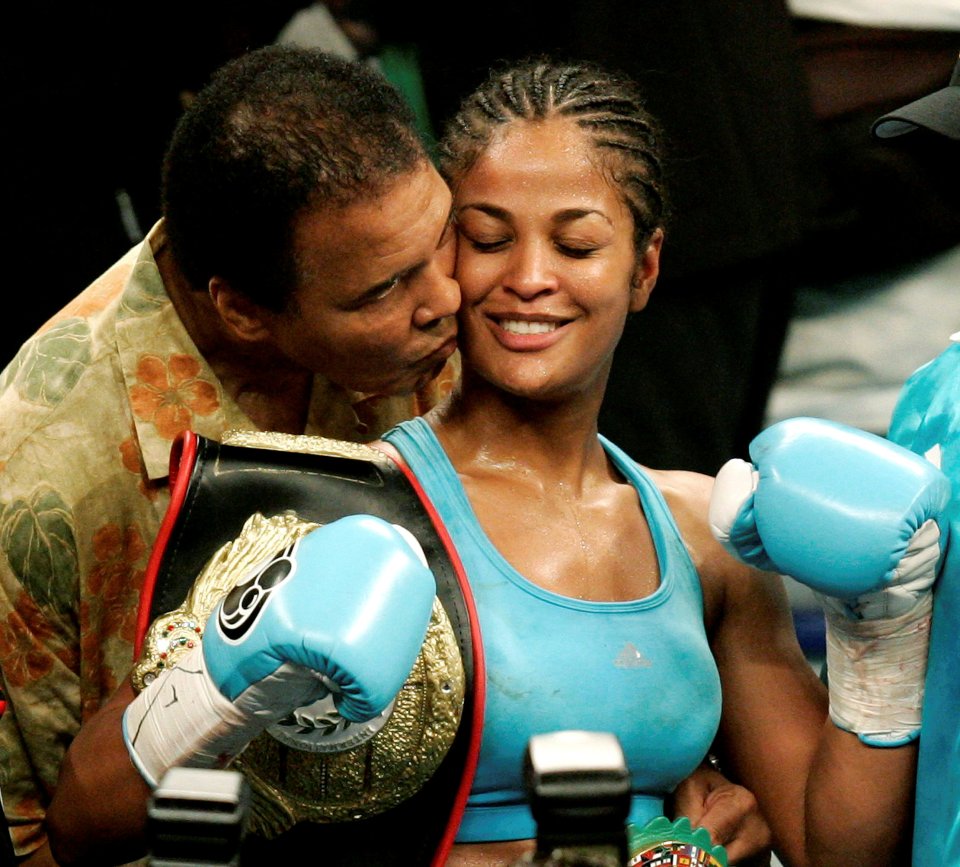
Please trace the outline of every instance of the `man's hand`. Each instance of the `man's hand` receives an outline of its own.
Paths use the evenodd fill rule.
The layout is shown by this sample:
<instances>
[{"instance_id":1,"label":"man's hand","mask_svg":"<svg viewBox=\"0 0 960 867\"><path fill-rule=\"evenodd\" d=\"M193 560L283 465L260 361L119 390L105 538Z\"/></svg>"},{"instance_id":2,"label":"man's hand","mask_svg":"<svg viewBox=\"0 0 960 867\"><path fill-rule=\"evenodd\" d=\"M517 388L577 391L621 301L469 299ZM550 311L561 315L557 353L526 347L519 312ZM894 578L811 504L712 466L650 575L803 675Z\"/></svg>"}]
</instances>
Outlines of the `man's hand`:
<instances>
[{"instance_id":1,"label":"man's hand","mask_svg":"<svg viewBox=\"0 0 960 867\"><path fill-rule=\"evenodd\" d=\"M730 867L770 867L772 836L769 826L760 811L755 797L748 789L730 782L718 771L705 763L679 784L668 807L668 814L672 818L686 816L694 827L702 827L709 831L713 843L725 845Z\"/></svg>"}]
</instances>

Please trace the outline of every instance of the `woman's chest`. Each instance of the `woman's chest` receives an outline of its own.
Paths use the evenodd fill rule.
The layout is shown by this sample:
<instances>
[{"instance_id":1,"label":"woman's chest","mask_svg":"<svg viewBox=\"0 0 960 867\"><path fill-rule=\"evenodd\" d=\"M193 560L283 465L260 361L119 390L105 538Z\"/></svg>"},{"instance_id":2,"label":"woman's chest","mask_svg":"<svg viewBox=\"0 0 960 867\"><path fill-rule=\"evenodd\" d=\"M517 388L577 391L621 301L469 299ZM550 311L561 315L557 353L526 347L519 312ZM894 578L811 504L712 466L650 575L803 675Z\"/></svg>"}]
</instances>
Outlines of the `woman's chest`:
<instances>
[{"instance_id":1,"label":"woman's chest","mask_svg":"<svg viewBox=\"0 0 960 867\"><path fill-rule=\"evenodd\" d=\"M521 758L532 733L572 728L614 732L620 739L634 774L635 790L666 791L701 759L717 728L720 701L719 680L706 638L696 596L677 588L639 604L578 605L531 594L489 575L483 580L472 577L486 664L486 703L483 756L476 783L479 790L519 787Z\"/></svg>"},{"instance_id":2,"label":"woman's chest","mask_svg":"<svg viewBox=\"0 0 960 867\"><path fill-rule=\"evenodd\" d=\"M652 535L634 490L628 486L617 486L614 494L589 499L558 496L548 497L531 496L502 498L494 490L472 489L470 495L475 514L487 537L495 548L516 571L535 584L558 595L600 601L620 601L644 598L656 590L660 582L660 568Z\"/></svg>"}]
</instances>

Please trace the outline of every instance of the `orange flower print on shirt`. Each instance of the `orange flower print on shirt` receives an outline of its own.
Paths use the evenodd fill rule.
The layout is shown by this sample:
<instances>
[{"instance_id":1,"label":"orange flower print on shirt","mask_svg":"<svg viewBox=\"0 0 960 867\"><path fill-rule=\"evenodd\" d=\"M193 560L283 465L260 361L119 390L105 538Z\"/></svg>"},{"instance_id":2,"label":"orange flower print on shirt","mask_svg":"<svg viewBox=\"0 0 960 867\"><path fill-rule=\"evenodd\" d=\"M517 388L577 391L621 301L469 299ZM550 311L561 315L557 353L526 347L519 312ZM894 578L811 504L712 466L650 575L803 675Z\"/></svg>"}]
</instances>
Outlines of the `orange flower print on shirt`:
<instances>
[{"instance_id":1,"label":"orange flower print on shirt","mask_svg":"<svg viewBox=\"0 0 960 867\"><path fill-rule=\"evenodd\" d=\"M83 717L93 713L102 702L117 686L111 667L102 662L108 641L121 640L132 645L135 636L138 608L144 569L138 567L147 552L147 545L139 529L131 526L124 529L115 524L107 524L100 528L93 536L93 554L96 562L86 579L81 605L81 653L93 671L99 672L100 682L82 683L81 698Z\"/></svg>"},{"instance_id":2,"label":"orange flower print on shirt","mask_svg":"<svg viewBox=\"0 0 960 867\"><path fill-rule=\"evenodd\" d=\"M173 354L166 361L155 355L144 355L137 364L136 375L138 382L130 388L131 404L138 418L152 423L161 437L172 441L177 435L191 428L194 415L209 415L220 407L216 388L211 383L199 378L200 364L196 358L182 354Z\"/></svg>"},{"instance_id":3,"label":"orange flower print on shirt","mask_svg":"<svg viewBox=\"0 0 960 867\"><path fill-rule=\"evenodd\" d=\"M132 436L121 442L119 448L122 466L129 472L138 476L143 475L144 466L138 446L134 436Z\"/></svg>"},{"instance_id":4,"label":"orange flower print on shirt","mask_svg":"<svg viewBox=\"0 0 960 867\"><path fill-rule=\"evenodd\" d=\"M53 669L56 658L45 646L45 641L54 637L56 631L30 597L25 593L21 593L18 598L16 611L9 615L7 621L0 623L0 657L3 661L3 674L10 686L19 687L37 680L47 674Z\"/></svg>"},{"instance_id":5,"label":"orange flower print on shirt","mask_svg":"<svg viewBox=\"0 0 960 867\"><path fill-rule=\"evenodd\" d=\"M137 608L144 571L138 564L142 564L148 548L138 528L130 526L124 530L112 523L100 528L93 536L93 551L96 563L87 577L82 609L84 641L94 632L98 641L106 637L117 636L128 641L134 641Z\"/></svg>"},{"instance_id":6,"label":"orange flower print on shirt","mask_svg":"<svg viewBox=\"0 0 960 867\"><path fill-rule=\"evenodd\" d=\"M121 464L125 470L138 477L138 489L141 495L153 502L161 491L161 486L148 482L140 449L135 434L120 443L119 450Z\"/></svg>"}]
</instances>

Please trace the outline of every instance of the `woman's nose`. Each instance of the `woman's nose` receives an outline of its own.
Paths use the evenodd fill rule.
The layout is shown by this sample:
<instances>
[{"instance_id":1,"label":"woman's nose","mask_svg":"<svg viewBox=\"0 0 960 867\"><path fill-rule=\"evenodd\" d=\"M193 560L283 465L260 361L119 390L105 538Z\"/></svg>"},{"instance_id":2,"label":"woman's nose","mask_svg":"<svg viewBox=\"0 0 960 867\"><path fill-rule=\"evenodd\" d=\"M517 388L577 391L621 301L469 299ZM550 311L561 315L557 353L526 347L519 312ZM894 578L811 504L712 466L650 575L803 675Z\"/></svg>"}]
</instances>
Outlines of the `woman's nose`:
<instances>
[{"instance_id":1,"label":"woman's nose","mask_svg":"<svg viewBox=\"0 0 960 867\"><path fill-rule=\"evenodd\" d=\"M506 288L523 297L532 297L546 291L554 291L557 286L556 274L553 265L553 257L551 248L546 243L532 242L527 244L517 246L514 250L504 282Z\"/></svg>"}]
</instances>

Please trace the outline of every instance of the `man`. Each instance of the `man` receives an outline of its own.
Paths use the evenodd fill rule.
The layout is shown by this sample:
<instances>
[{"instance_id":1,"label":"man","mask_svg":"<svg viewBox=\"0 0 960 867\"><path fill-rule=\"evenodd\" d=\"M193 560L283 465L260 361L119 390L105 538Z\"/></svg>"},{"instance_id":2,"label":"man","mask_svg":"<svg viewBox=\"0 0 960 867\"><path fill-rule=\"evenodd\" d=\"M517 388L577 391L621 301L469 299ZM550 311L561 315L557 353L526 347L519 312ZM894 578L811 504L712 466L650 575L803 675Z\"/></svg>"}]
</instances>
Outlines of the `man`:
<instances>
[{"instance_id":1,"label":"man","mask_svg":"<svg viewBox=\"0 0 960 867\"><path fill-rule=\"evenodd\" d=\"M459 288L451 278L454 251L449 192L425 155L403 101L379 77L358 65L288 49L268 49L227 65L181 121L165 160L165 218L150 235L37 332L4 373L0 393L5 423L0 438L0 654L9 707L0 724L3 800L20 855L44 844L43 820L65 749L78 729L125 677L131 666L135 622L144 568L168 501L168 454L173 437L188 428L215 439L230 427L316 434L351 440L371 440L398 420L428 409L452 381Z\"/></svg>"},{"instance_id":2,"label":"man","mask_svg":"<svg viewBox=\"0 0 960 867\"><path fill-rule=\"evenodd\" d=\"M939 864L960 864L960 731L956 723L960 710L960 685L955 666L960 654L960 558L957 553L960 530L960 380L960 331L951 336L952 345L909 377L895 408L888 438L932 460L950 478L954 486L948 513L953 538L935 592L918 764L913 860L918 865L934 856ZM911 138L933 135L944 136L956 145L960 161L960 58L947 86L879 118L872 126L873 135L881 139L896 139L909 132Z\"/></svg>"},{"instance_id":3,"label":"man","mask_svg":"<svg viewBox=\"0 0 960 867\"><path fill-rule=\"evenodd\" d=\"M128 686L141 585L153 540L169 502L168 465L171 441L187 428L214 440L230 429L307 433L357 441L372 440L397 421L426 410L452 385L457 372L455 313L460 301L453 269L450 194L426 157L407 107L377 74L358 64L298 49L271 46L247 54L221 69L180 120L164 164L164 218L149 235L30 339L3 375L0 396L7 423L0 437L0 650L9 707L0 724L3 799L17 851L35 864L52 863L44 822L68 745L109 696ZM704 823L765 841L766 829L748 794L707 771L678 791L677 808L696 803ZM124 806L118 790L100 792L114 810Z\"/></svg>"}]
</instances>

